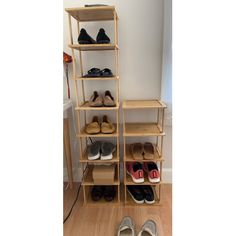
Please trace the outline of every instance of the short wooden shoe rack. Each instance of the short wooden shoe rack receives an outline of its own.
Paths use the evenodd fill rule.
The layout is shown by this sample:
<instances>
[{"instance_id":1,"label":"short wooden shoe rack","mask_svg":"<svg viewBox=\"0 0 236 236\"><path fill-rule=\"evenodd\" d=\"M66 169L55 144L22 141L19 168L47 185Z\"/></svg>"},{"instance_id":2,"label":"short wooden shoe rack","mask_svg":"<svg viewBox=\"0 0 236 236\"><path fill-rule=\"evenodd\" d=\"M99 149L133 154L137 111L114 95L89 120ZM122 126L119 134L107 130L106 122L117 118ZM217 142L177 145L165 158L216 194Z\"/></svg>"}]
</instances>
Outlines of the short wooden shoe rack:
<instances>
[{"instance_id":1,"label":"short wooden shoe rack","mask_svg":"<svg viewBox=\"0 0 236 236\"><path fill-rule=\"evenodd\" d=\"M138 206L148 206L146 203L142 204L136 204L127 191L127 186L132 185L150 185L153 189L155 197L155 203L150 205L151 206L160 204L161 196L162 172L163 152L163 139L165 134L164 131L164 113L166 105L159 100L131 100L127 101L124 101L122 105L123 111L123 129L124 151L124 187L125 205ZM156 142L157 143L153 144L155 148L154 155L154 160L150 160L156 162L159 168L160 174L160 183L150 183L145 175L145 183L134 183L131 178L126 172L126 166L127 162L137 162L133 157L130 152L130 144L125 141L131 137L152 137L156 138ZM157 110L157 118L155 122L143 123L132 123L126 122L126 112L133 110L139 110L142 109L153 109ZM150 162L149 160L144 159L138 162Z\"/></svg>"},{"instance_id":2,"label":"short wooden shoe rack","mask_svg":"<svg viewBox=\"0 0 236 236\"><path fill-rule=\"evenodd\" d=\"M79 159L82 164L84 172L82 183L84 200L84 204L89 205L100 205L105 204L118 205L120 202L120 160L119 127L119 92L120 88L118 72L118 17L114 6L106 6L102 7L86 7L65 9L68 14L69 20L70 42L69 47L71 48L73 61L73 78L75 83L76 97L76 107L75 109L77 113L78 129L77 136L79 139ZM94 185L92 174L92 170L94 163L113 163L115 166L115 179L113 184L116 188L116 196L113 201L109 202L102 200L95 202L91 199L91 190ZM89 77L83 77L85 74L83 68L83 52L90 51L102 51L106 50L114 51L115 65L114 77ZM104 83L109 80L114 80L116 83L116 107L90 107L85 98L85 82L89 82L94 80L99 81ZM80 32L81 23L86 22L95 22L98 21L114 21L114 43L106 44L78 44L77 39ZM111 134L87 134L85 131L86 124L90 122L87 121L87 112L91 111L93 112L106 110L116 112L116 131ZM88 160L86 153L87 146L88 146L90 137L95 138L116 138L116 152L112 160L105 161L100 159L92 161ZM74 38L72 27L72 19L77 22L77 32ZM80 71L78 74L75 53L78 53L78 57ZM80 100L79 87L82 88L82 103ZM82 117L84 122L82 126ZM83 113L83 118L80 114Z\"/></svg>"}]
</instances>

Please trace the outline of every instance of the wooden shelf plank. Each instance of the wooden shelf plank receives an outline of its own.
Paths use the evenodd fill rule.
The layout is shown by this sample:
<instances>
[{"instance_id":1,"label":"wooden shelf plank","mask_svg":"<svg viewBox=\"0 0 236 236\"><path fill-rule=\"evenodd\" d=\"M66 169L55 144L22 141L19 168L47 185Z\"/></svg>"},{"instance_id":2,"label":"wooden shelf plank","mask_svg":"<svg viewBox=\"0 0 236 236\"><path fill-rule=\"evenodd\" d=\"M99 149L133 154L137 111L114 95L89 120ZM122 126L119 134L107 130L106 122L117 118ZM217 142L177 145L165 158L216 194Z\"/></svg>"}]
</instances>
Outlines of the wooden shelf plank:
<instances>
[{"instance_id":1,"label":"wooden shelf plank","mask_svg":"<svg viewBox=\"0 0 236 236\"><path fill-rule=\"evenodd\" d=\"M124 131L123 135L127 137L130 136L130 137L139 136L162 136L166 134L164 132L160 132L159 127L158 129L157 123L125 123Z\"/></svg>"},{"instance_id":2,"label":"wooden shelf plank","mask_svg":"<svg viewBox=\"0 0 236 236\"><path fill-rule=\"evenodd\" d=\"M117 156L117 152L114 152L113 154L113 158L110 160L103 160L99 159L95 160L88 160L86 149L83 153L83 154L80 160L81 163L110 163L119 162L119 157Z\"/></svg>"},{"instance_id":3,"label":"wooden shelf plank","mask_svg":"<svg viewBox=\"0 0 236 236\"><path fill-rule=\"evenodd\" d=\"M114 15L115 7L113 6L102 6L98 7L88 7L70 8L66 8L65 11L66 11L75 19L82 22L97 21L103 21L114 20Z\"/></svg>"},{"instance_id":4,"label":"wooden shelf plank","mask_svg":"<svg viewBox=\"0 0 236 236\"><path fill-rule=\"evenodd\" d=\"M81 110L118 110L119 108L119 103L115 105L117 106L113 107L104 107L106 106L98 107L93 107L89 106L89 102L87 101L80 106L75 108L75 110L78 110L76 111Z\"/></svg>"},{"instance_id":5,"label":"wooden shelf plank","mask_svg":"<svg viewBox=\"0 0 236 236\"><path fill-rule=\"evenodd\" d=\"M76 77L75 80L79 80L90 81L94 80L95 81L103 81L114 80L118 80L119 78L119 76L115 76L111 77Z\"/></svg>"},{"instance_id":6,"label":"wooden shelf plank","mask_svg":"<svg viewBox=\"0 0 236 236\"><path fill-rule=\"evenodd\" d=\"M146 159L139 160L135 160L132 155L130 150L130 146L128 143L126 146L126 153L124 157L124 161L127 162L148 162L152 161L155 162L159 162L164 161L164 158L160 156L159 155L155 145L153 143L154 147L154 159L150 160L144 160Z\"/></svg>"},{"instance_id":7,"label":"wooden shelf plank","mask_svg":"<svg viewBox=\"0 0 236 236\"><path fill-rule=\"evenodd\" d=\"M95 185L93 180L92 173L93 168L91 165L88 170L85 174L82 184L84 186L91 186ZM103 184L105 185L119 185L119 182L116 169L116 165L114 168L115 168L115 172L114 183L112 184ZM98 184L101 185L102 185L102 184Z\"/></svg>"},{"instance_id":8,"label":"wooden shelf plank","mask_svg":"<svg viewBox=\"0 0 236 236\"><path fill-rule=\"evenodd\" d=\"M125 109L138 109L155 108L166 108L166 105L162 102L159 100L126 100L128 101L123 101L122 108Z\"/></svg>"},{"instance_id":9,"label":"wooden shelf plank","mask_svg":"<svg viewBox=\"0 0 236 236\"><path fill-rule=\"evenodd\" d=\"M114 133L110 134L105 134L101 133L95 134L88 134L85 132L85 128L86 127L82 128L81 133L76 135L76 137L104 137L108 138L109 137L115 137L119 136L119 132L118 134L117 129ZM116 123L113 123L116 129L117 126Z\"/></svg>"},{"instance_id":10,"label":"wooden shelf plank","mask_svg":"<svg viewBox=\"0 0 236 236\"><path fill-rule=\"evenodd\" d=\"M118 49L118 45L112 44L69 44L68 46L71 48L82 51L98 51L103 50L101 51L106 50L113 50Z\"/></svg>"}]
</instances>

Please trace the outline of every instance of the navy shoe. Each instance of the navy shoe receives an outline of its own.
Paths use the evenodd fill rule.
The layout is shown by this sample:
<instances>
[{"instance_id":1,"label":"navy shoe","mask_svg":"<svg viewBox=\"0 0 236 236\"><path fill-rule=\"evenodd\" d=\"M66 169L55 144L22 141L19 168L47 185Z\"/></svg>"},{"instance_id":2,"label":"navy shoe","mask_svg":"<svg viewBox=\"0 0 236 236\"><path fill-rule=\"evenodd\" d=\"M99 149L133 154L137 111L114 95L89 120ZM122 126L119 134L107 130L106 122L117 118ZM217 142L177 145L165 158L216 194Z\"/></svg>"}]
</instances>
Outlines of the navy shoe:
<instances>
[{"instance_id":1,"label":"navy shoe","mask_svg":"<svg viewBox=\"0 0 236 236\"><path fill-rule=\"evenodd\" d=\"M109 44L110 42L110 38L105 34L105 30L102 28L101 27L99 31L96 39L98 44Z\"/></svg>"},{"instance_id":2,"label":"navy shoe","mask_svg":"<svg viewBox=\"0 0 236 236\"><path fill-rule=\"evenodd\" d=\"M90 36L89 36L84 28L82 28L80 32L80 34L78 38L78 43L81 44L96 44L96 41Z\"/></svg>"}]
</instances>

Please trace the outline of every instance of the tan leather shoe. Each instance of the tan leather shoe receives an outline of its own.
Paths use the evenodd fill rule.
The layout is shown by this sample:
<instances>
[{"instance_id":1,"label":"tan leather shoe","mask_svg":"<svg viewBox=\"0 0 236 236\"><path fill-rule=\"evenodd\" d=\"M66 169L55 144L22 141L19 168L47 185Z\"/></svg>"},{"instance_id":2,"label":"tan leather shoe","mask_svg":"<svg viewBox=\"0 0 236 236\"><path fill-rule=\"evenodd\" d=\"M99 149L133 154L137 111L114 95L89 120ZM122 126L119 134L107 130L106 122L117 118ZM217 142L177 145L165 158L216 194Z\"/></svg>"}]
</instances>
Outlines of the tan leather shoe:
<instances>
[{"instance_id":1,"label":"tan leather shoe","mask_svg":"<svg viewBox=\"0 0 236 236\"><path fill-rule=\"evenodd\" d=\"M133 159L138 160L143 160L143 145L140 143L134 143L132 144L131 145L131 153L133 157Z\"/></svg>"},{"instance_id":2,"label":"tan leather shoe","mask_svg":"<svg viewBox=\"0 0 236 236\"><path fill-rule=\"evenodd\" d=\"M146 142L146 144L145 142L143 146L144 154L144 159L149 160L155 159L154 158L154 147L152 143Z\"/></svg>"},{"instance_id":3,"label":"tan leather shoe","mask_svg":"<svg viewBox=\"0 0 236 236\"><path fill-rule=\"evenodd\" d=\"M103 120L101 126L101 132L105 134L115 133L113 132L115 132L115 128L114 123L113 125L105 114L103 117Z\"/></svg>"},{"instance_id":4,"label":"tan leather shoe","mask_svg":"<svg viewBox=\"0 0 236 236\"><path fill-rule=\"evenodd\" d=\"M110 92L111 91L106 90L108 91L105 91L105 96L104 94L103 100L104 106L111 107L117 106L116 105L115 100L114 99Z\"/></svg>"},{"instance_id":5,"label":"tan leather shoe","mask_svg":"<svg viewBox=\"0 0 236 236\"><path fill-rule=\"evenodd\" d=\"M87 124L86 129L85 127L85 132L89 134L95 134L100 133L101 129L100 131L99 119L98 121L98 116L94 116L91 123Z\"/></svg>"},{"instance_id":6,"label":"tan leather shoe","mask_svg":"<svg viewBox=\"0 0 236 236\"><path fill-rule=\"evenodd\" d=\"M103 106L103 100L101 95L99 95L97 91L94 91L93 94L89 100L89 106L94 107L99 107Z\"/></svg>"}]
</instances>

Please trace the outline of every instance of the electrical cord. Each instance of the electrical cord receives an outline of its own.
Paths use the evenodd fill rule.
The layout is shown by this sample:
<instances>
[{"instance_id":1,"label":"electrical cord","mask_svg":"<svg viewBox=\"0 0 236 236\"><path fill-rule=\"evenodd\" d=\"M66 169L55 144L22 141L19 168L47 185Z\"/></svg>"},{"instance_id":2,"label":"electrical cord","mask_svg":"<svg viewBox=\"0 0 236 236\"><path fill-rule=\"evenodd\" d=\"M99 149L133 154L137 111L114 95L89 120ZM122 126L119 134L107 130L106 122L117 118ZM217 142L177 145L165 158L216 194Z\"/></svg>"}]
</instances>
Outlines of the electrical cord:
<instances>
[{"instance_id":1,"label":"electrical cord","mask_svg":"<svg viewBox=\"0 0 236 236\"><path fill-rule=\"evenodd\" d=\"M81 187L81 182L80 185L79 185L75 200L74 199L74 203L73 203L71 208L68 214L64 220L63 219L63 224L67 221L71 214L76 203L77 202ZM88 166L86 164L86 167L83 172L83 176L82 174L83 177L85 172L86 171Z\"/></svg>"}]
</instances>

